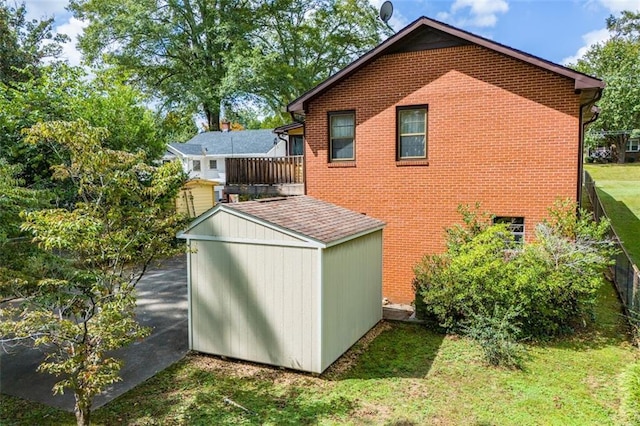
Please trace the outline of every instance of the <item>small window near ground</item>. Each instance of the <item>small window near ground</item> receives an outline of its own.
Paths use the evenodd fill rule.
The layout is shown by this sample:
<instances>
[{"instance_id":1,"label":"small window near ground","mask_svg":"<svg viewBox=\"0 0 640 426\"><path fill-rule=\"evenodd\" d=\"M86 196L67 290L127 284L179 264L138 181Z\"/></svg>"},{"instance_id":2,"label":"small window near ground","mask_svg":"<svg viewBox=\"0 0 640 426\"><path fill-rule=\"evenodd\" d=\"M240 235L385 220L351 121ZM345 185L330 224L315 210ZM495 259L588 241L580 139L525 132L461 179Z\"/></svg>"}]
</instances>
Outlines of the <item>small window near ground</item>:
<instances>
[{"instance_id":1,"label":"small window near ground","mask_svg":"<svg viewBox=\"0 0 640 426\"><path fill-rule=\"evenodd\" d=\"M214 170L218 169L217 168L217 160L209 160L209 169Z\"/></svg>"},{"instance_id":2,"label":"small window near ground","mask_svg":"<svg viewBox=\"0 0 640 426\"><path fill-rule=\"evenodd\" d=\"M423 106L397 107L397 156L399 160L408 159L427 159L427 105Z\"/></svg>"},{"instance_id":3,"label":"small window near ground","mask_svg":"<svg viewBox=\"0 0 640 426\"><path fill-rule=\"evenodd\" d=\"M640 151L640 139L631 139L627 142L627 146L626 151L629 152L636 152Z\"/></svg>"},{"instance_id":4,"label":"small window near ground","mask_svg":"<svg viewBox=\"0 0 640 426\"><path fill-rule=\"evenodd\" d=\"M514 237L515 242L521 243L524 242L525 232L525 224L524 217L509 217L499 216L492 219L495 224L501 223L508 224L509 228L512 233Z\"/></svg>"},{"instance_id":5,"label":"small window near ground","mask_svg":"<svg viewBox=\"0 0 640 426\"><path fill-rule=\"evenodd\" d=\"M338 112L329 114L330 140L330 161L342 161L355 160L355 151L354 147L355 131L355 112Z\"/></svg>"},{"instance_id":6,"label":"small window near ground","mask_svg":"<svg viewBox=\"0 0 640 426\"><path fill-rule=\"evenodd\" d=\"M193 160L193 168L192 166L193 171L200 171L201 169L201 164L200 160Z\"/></svg>"}]
</instances>

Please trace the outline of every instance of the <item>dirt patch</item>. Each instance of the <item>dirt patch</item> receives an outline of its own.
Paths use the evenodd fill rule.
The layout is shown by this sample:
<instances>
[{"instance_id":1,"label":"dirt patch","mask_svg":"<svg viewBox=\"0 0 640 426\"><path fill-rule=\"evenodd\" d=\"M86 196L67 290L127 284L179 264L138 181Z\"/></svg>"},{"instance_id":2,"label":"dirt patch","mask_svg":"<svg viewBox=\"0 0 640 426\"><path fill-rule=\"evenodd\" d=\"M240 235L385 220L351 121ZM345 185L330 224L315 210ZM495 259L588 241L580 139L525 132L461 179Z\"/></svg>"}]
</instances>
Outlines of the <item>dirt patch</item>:
<instances>
[{"instance_id":1,"label":"dirt patch","mask_svg":"<svg viewBox=\"0 0 640 426\"><path fill-rule=\"evenodd\" d=\"M292 370L218 356L194 353L188 355L189 363L201 370L232 377L245 378L253 378L261 380L268 380L275 383L284 384L298 384L311 381L312 382L321 383L324 379L333 380L337 379L352 368L362 354L376 337L385 331L391 329L389 322L381 321L359 340L321 375Z\"/></svg>"}]
</instances>

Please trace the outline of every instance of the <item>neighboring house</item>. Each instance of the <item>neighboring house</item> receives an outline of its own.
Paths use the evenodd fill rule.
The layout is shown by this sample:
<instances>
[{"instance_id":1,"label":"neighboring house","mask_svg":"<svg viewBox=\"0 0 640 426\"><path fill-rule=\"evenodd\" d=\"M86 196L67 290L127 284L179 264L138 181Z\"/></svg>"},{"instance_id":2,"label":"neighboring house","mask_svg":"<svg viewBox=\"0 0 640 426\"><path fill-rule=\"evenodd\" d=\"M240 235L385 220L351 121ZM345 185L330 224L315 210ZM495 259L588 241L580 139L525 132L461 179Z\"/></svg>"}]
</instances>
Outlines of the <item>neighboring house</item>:
<instances>
[{"instance_id":1,"label":"neighboring house","mask_svg":"<svg viewBox=\"0 0 640 426\"><path fill-rule=\"evenodd\" d=\"M180 160L185 171L191 179L203 179L218 182L214 189L216 201L222 198L226 177L225 160L229 158L252 157L273 157L286 155L287 144L286 139L281 139L271 130L243 130L239 131L205 132L197 135L185 143L169 143L163 161L170 161L176 158Z\"/></svg>"},{"instance_id":2,"label":"neighboring house","mask_svg":"<svg viewBox=\"0 0 640 426\"><path fill-rule=\"evenodd\" d=\"M625 158L626 161L640 161L640 138L631 138L627 143Z\"/></svg>"},{"instance_id":3,"label":"neighboring house","mask_svg":"<svg viewBox=\"0 0 640 426\"><path fill-rule=\"evenodd\" d=\"M559 198L581 199L583 135L586 123L596 118L597 110L594 106L604 87L603 81L427 18L420 18L342 70L289 104L288 109L297 119L304 119L306 194L385 221L383 264L383 294L393 303L407 303L414 299L412 284L414 266L425 254L442 252L444 248L444 228L462 222L457 210L459 205L481 203L482 210L491 212L511 223L518 238L529 239L551 205Z\"/></svg>"}]
</instances>

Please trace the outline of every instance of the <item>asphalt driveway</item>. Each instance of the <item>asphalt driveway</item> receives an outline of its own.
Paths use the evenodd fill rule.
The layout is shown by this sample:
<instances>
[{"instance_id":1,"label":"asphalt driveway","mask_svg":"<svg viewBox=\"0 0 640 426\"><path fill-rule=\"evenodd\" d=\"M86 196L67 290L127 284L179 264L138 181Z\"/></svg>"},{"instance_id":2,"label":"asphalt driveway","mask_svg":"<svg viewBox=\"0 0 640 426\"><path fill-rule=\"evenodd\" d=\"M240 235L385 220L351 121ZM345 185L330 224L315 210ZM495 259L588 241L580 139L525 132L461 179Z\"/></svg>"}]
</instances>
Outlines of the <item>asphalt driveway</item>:
<instances>
[{"instance_id":1,"label":"asphalt driveway","mask_svg":"<svg viewBox=\"0 0 640 426\"><path fill-rule=\"evenodd\" d=\"M126 362L120 373L122 380L109 387L105 392L94 399L93 408L98 408L131 389L184 357L188 351L187 286L186 256L165 261L161 266L150 270L138 284L138 304L137 311L138 319L141 324L152 328L151 336L118 351L116 356ZM36 372L37 367L44 358L44 353L38 349L19 347L13 347L6 353L0 349L0 393L7 394L42 403L73 412L74 402L73 395L67 392L63 395L53 395L51 390L57 379L47 374Z\"/></svg>"}]
</instances>

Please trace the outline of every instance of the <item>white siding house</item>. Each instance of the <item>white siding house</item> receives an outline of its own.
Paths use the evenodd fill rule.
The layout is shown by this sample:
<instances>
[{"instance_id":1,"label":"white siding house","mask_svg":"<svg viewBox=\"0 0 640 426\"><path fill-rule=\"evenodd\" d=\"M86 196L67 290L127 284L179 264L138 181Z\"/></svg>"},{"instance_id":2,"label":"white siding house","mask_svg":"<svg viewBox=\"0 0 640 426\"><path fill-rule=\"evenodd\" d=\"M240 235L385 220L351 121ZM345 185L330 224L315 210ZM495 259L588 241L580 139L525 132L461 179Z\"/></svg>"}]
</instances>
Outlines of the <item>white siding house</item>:
<instances>
[{"instance_id":1,"label":"white siding house","mask_svg":"<svg viewBox=\"0 0 640 426\"><path fill-rule=\"evenodd\" d=\"M189 332L190 348L196 351L318 373L322 372L382 318L382 232L384 222L307 196L298 196L218 205L198 218L180 237L188 240Z\"/></svg>"},{"instance_id":2,"label":"white siding house","mask_svg":"<svg viewBox=\"0 0 640 426\"><path fill-rule=\"evenodd\" d=\"M170 161L177 158L181 161L184 171L188 174L190 179L203 179L217 182L215 189L216 201L220 199L226 182L225 159L229 157L268 157L285 156L287 143L285 139L276 135L270 130L240 130L242 131L210 132L204 132L197 135L185 143L170 143L162 161Z\"/></svg>"}]
</instances>

